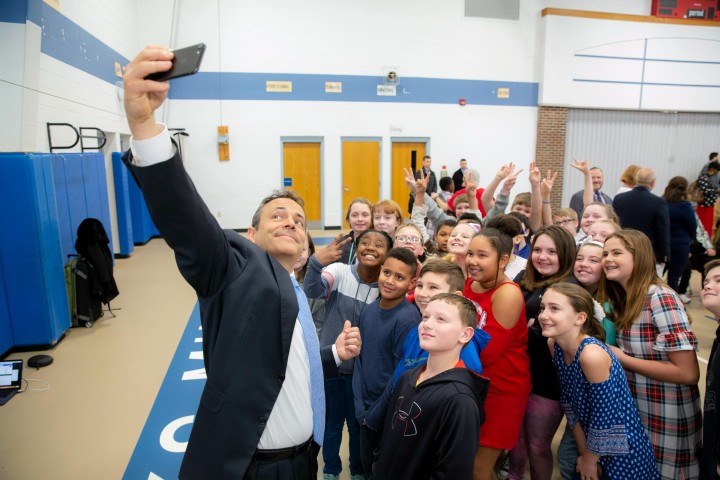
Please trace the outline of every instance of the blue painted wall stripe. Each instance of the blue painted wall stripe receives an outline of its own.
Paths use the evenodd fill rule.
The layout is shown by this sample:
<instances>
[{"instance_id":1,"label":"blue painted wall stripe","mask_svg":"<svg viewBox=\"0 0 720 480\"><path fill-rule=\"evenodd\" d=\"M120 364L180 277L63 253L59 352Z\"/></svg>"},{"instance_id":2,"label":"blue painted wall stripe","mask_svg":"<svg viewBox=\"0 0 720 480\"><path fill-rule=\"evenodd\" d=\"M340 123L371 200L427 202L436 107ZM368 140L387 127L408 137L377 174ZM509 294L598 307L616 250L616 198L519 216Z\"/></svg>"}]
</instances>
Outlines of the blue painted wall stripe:
<instances>
[{"instance_id":1,"label":"blue painted wall stripe","mask_svg":"<svg viewBox=\"0 0 720 480\"><path fill-rule=\"evenodd\" d=\"M516 82L408 77L402 78L395 96L377 96L377 85L382 82L379 76L297 74L216 72L202 72L196 75L175 80L171 84L170 98L176 100L261 100L320 101L455 104L462 98L472 105L523 106L538 106L538 84L534 82ZM27 7L27 19L43 29L41 51L51 57L112 84L121 80L115 74L115 62L126 65L128 60L41 0L29 0L17 2L10 0L0 0L4 3L17 3ZM265 81L293 81L293 91L289 93L274 93L265 91ZM342 93L325 93L325 82L342 82ZM510 88L510 96L506 99L497 98L497 88ZM25 17L25 12L13 15Z\"/></svg>"},{"instance_id":2,"label":"blue painted wall stripe","mask_svg":"<svg viewBox=\"0 0 720 480\"><path fill-rule=\"evenodd\" d=\"M465 98L468 104L508 106L538 106L538 83L516 82L403 77L397 86L397 96L377 96L377 86L382 82L378 76L361 76L318 74L238 73L201 72L196 75L175 80L171 84L170 99L205 100L274 100L413 103L457 104L460 98ZM292 81L292 92L266 92L266 81ZM325 93L325 82L342 82L342 93ZM497 88L509 88L510 95L508 99L498 98Z\"/></svg>"},{"instance_id":3,"label":"blue painted wall stripe","mask_svg":"<svg viewBox=\"0 0 720 480\"><path fill-rule=\"evenodd\" d=\"M23 24L26 22L27 12L27 0L0 0L0 22Z\"/></svg>"}]
</instances>

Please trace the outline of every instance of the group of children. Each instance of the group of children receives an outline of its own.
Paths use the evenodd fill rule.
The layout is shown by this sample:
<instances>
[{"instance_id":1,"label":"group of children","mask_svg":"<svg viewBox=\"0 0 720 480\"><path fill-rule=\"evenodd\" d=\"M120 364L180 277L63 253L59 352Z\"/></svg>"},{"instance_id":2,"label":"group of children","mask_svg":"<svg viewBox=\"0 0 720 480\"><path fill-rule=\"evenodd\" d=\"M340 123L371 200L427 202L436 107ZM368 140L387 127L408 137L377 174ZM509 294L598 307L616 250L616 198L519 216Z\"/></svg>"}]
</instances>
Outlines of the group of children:
<instances>
[{"instance_id":1,"label":"group of children","mask_svg":"<svg viewBox=\"0 0 720 480\"><path fill-rule=\"evenodd\" d=\"M361 198L350 203L346 217L352 229L309 258L303 280L307 297L325 300L325 316L317 319L321 345L330 344L347 320L360 328L363 343L359 358L341 365L339 378L326 380L327 420L323 449L324 479L337 478L341 470L339 450L344 424L348 425L351 478L391 479L451 478L491 480L509 452L507 479L524 479L528 463L532 479L550 479L554 468L551 442L564 415L568 424L556 457L563 479L698 478L702 420L698 385L697 343L681 300L656 273L652 246L643 233L620 229L611 206L588 202L580 222L566 209L549 212L549 197L554 175L542 179L536 166L530 165L531 195L517 196L510 214L502 214L518 172L510 164L503 167L481 195L472 174L465 179L467 211L455 220L424 193L424 178L409 182L416 195L410 223L403 223L401 208L389 199L372 205ZM713 313L720 316L720 261L707 277L702 300ZM714 443L718 415L705 416L706 438L710 427ZM481 211L478 206L502 183L500 194ZM717 465L716 451L710 447L708 465ZM587 163L577 162L574 166L588 175Z\"/></svg>"}]
</instances>

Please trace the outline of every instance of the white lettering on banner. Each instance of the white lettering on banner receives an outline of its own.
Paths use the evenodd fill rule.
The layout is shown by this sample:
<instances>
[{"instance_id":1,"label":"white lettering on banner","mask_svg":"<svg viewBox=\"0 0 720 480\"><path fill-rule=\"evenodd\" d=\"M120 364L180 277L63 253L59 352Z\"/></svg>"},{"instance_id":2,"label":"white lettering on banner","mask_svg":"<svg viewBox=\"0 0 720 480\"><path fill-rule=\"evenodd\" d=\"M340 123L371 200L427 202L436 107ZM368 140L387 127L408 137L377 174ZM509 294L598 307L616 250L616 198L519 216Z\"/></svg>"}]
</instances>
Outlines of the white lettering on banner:
<instances>
[{"instance_id":1,"label":"white lettering on banner","mask_svg":"<svg viewBox=\"0 0 720 480\"><path fill-rule=\"evenodd\" d=\"M207 376L204 368L202 369L193 370L184 372L182 377L182 381L189 380L206 380Z\"/></svg>"},{"instance_id":2,"label":"white lettering on banner","mask_svg":"<svg viewBox=\"0 0 720 480\"><path fill-rule=\"evenodd\" d=\"M162 477L158 476L159 475L152 473L154 472L150 472L148 478L148 480L163 480Z\"/></svg>"},{"instance_id":3,"label":"white lettering on banner","mask_svg":"<svg viewBox=\"0 0 720 480\"><path fill-rule=\"evenodd\" d=\"M192 351L194 352L190 352L189 359L192 360L203 360L203 352L201 351Z\"/></svg>"},{"instance_id":4,"label":"white lettering on banner","mask_svg":"<svg viewBox=\"0 0 720 480\"><path fill-rule=\"evenodd\" d=\"M194 339L194 343L202 343L202 337L198 337Z\"/></svg>"},{"instance_id":5,"label":"white lettering on banner","mask_svg":"<svg viewBox=\"0 0 720 480\"><path fill-rule=\"evenodd\" d=\"M159 439L161 447L165 450L172 453L184 453L188 442L177 442L174 437L177 430L183 426L192 424L194 420L194 415L182 417L169 423L162 431Z\"/></svg>"}]
</instances>

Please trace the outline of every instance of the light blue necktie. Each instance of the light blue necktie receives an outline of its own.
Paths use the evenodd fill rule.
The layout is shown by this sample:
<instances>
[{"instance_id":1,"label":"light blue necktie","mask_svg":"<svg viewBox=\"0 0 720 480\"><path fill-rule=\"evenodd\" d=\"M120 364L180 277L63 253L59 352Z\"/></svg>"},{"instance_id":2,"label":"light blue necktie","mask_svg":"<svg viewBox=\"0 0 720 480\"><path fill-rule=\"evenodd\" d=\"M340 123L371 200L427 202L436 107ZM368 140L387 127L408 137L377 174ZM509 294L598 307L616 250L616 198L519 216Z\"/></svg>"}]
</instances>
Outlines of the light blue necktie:
<instances>
[{"instance_id":1,"label":"light blue necktie","mask_svg":"<svg viewBox=\"0 0 720 480\"><path fill-rule=\"evenodd\" d=\"M320 355L319 343L310 308L305 294L298 284L295 278L291 276L291 278L297 298L299 310L298 315L298 319L302 327L304 340L309 360L310 369L311 391L311 402L313 413L313 435L315 442L322 447L325 424L325 410L324 379Z\"/></svg>"}]
</instances>

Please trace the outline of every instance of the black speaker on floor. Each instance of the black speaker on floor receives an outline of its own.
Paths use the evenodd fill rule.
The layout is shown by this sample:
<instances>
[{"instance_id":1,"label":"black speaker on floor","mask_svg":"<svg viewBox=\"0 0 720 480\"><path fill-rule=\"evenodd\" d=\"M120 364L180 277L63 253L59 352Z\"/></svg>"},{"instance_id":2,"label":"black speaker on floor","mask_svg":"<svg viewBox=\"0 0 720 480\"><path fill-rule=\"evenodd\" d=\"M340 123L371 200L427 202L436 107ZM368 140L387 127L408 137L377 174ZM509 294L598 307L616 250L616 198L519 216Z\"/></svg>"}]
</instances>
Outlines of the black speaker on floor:
<instances>
[{"instance_id":1,"label":"black speaker on floor","mask_svg":"<svg viewBox=\"0 0 720 480\"><path fill-rule=\"evenodd\" d=\"M48 355L36 355L31 357L27 360L27 366L31 367L39 369L39 368L47 366L53 363L54 359Z\"/></svg>"}]
</instances>

